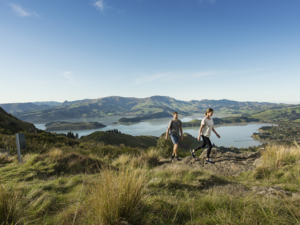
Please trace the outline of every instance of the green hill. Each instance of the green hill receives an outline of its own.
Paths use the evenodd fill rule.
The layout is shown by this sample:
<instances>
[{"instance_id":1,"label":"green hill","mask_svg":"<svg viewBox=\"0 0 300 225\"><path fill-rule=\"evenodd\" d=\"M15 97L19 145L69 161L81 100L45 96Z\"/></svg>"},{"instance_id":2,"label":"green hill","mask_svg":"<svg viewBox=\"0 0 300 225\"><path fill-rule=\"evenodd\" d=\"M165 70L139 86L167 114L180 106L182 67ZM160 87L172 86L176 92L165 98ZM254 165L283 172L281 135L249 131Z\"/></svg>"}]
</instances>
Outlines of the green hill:
<instances>
[{"instance_id":1,"label":"green hill","mask_svg":"<svg viewBox=\"0 0 300 225\"><path fill-rule=\"evenodd\" d=\"M35 132L36 129L34 125L30 123L22 121L10 114L9 114L4 110L0 107L0 129L1 133L12 134L20 132L25 132L23 131L30 132Z\"/></svg>"},{"instance_id":2,"label":"green hill","mask_svg":"<svg viewBox=\"0 0 300 225\"><path fill-rule=\"evenodd\" d=\"M12 114L17 113L29 111L36 110L42 110L50 108L57 105L56 104L51 102L50 102L48 106L47 102L42 102L40 103L16 103L0 104L0 108L1 107L7 112Z\"/></svg>"},{"instance_id":3,"label":"green hill","mask_svg":"<svg viewBox=\"0 0 300 225\"><path fill-rule=\"evenodd\" d=\"M171 113L174 111L178 111L180 115L187 115L193 113L204 113L207 108L210 107L214 108L216 112L227 114L242 114L246 112L254 113L258 110L264 110L278 105L271 103L245 102L240 102L223 99L223 100L180 101L170 97L162 96L154 96L147 98L127 98L115 96L109 97L95 99L88 99L70 102L66 101L60 105L52 107L47 109L27 111L28 112L17 112L13 114L24 121L37 122L46 122L58 120L86 118L93 118L116 115L119 116L143 116L155 113Z\"/></svg>"},{"instance_id":4,"label":"green hill","mask_svg":"<svg viewBox=\"0 0 300 225\"><path fill-rule=\"evenodd\" d=\"M153 136L146 135L140 136L134 136L126 134L120 133L115 133L100 131L96 131L98 132L93 132L93 133L86 136L81 137L80 140L82 142L101 142L105 144L106 145L118 145L123 144L126 146L134 148L138 147L141 148L145 148L152 147L156 146L156 145L158 138Z\"/></svg>"},{"instance_id":5,"label":"green hill","mask_svg":"<svg viewBox=\"0 0 300 225\"><path fill-rule=\"evenodd\" d=\"M260 111L251 115L250 118L254 118L268 121L273 122L287 121L291 121L298 122L300 118L300 105L291 105L293 106L288 106L268 109L266 110Z\"/></svg>"}]
</instances>

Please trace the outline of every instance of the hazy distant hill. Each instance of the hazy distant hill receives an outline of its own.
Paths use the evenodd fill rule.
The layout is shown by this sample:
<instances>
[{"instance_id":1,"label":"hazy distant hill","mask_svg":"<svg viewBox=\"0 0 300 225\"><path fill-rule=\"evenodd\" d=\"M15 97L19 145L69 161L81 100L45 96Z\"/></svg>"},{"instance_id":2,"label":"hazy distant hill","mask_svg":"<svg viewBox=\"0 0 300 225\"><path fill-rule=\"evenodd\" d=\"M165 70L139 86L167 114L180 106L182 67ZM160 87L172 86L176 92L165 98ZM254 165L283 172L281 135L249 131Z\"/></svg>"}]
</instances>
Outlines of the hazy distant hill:
<instances>
[{"instance_id":1,"label":"hazy distant hill","mask_svg":"<svg viewBox=\"0 0 300 225\"><path fill-rule=\"evenodd\" d=\"M56 102L31 102L27 103L14 103L0 104L0 108L1 106L6 112L14 114L18 112L24 112L34 110L41 110L50 108L54 106L60 105L62 103Z\"/></svg>"},{"instance_id":2,"label":"hazy distant hill","mask_svg":"<svg viewBox=\"0 0 300 225\"><path fill-rule=\"evenodd\" d=\"M1 133L12 134L19 132L25 131L28 132L35 132L35 127L33 124L26 122L24 122L20 120L12 115L9 114L4 110L0 107L0 131Z\"/></svg>"},{"instance_id":3,"label":"hazy distant hill","mask_svg":"<svg viewBox=\"0 0 300 225\"><path fill-rule=\"evenodd\" d=\"M63 104L61 102L49 101L44 101L40 102L30 102L36 105L40 105L38 106L42 105L57 106Z\"/></svg>"},{"instance_id":4,"label":"hazy distant hill","mask_svg":"<svg viewBox=\"0 0 300 225\"><path fill-rule=\"evenodd\" d=\"M114 96L96 99L88 99L68 102L67 100L60 105L46 109L34 110L26 112L20 112L13 114L23 120L33 122L51 121L60 120L80 118L94 118L113 115L128 116L142 116L160 112L171 113L174 111L178 111L180 115L185 115L193 113L202 113L209 107L214 108L218 113L241 114L251 111L266 109L278 105L272 103L244 102L240 102L223 99L223 100L180 101L170 97L164 96L154 96L147 98L129 98Z\"/></svg>"}]
</instances>

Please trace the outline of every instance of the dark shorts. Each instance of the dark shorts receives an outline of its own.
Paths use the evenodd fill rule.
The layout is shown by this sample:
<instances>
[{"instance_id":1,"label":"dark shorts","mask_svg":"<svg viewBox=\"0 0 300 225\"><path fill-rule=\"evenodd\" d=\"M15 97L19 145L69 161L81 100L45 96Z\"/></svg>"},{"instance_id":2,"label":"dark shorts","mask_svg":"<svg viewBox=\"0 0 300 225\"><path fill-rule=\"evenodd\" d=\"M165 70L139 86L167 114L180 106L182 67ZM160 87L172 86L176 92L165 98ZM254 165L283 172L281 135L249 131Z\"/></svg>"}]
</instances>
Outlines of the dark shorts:
<instances>
[{"instance_id":1,"label":"dark shorts","mask_svg":"<svg viewBox=\"0 0 300 225\"><path fill-rule=\"evenodd\" d=\"M170 137L173 143L173 144L177 144L179 141L179 136L176 136L171 134Z\"/></svg>"}]
</instances>

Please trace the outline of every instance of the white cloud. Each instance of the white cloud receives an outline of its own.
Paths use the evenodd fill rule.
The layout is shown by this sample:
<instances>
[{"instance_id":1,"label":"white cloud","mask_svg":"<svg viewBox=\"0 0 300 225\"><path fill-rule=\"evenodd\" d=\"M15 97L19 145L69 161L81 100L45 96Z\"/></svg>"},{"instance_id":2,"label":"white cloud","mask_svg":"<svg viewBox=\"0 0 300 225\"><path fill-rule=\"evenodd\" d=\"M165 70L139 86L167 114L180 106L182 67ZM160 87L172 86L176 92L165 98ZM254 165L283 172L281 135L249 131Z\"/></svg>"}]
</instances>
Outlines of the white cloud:
<instances>
[{"instance_id":1,"label":"white cloud","mask_svg":"<svg viewBox=\"0 0 300 225\"><path fill-rule=\"evenodd\" d=\"M39 15L38 14L34 12L30 12L27 10L23 9L20 5L14 4L10 4L10 5L15 13L19 16L22 17L36 16L39 17Z\"/></svg>"},{"instance_id":2,"label":"white cloud","mask_svg":"<svg viewBox=\"0 0 300 225\"><path fill-rule=\"evenodd\" d=\"M94 3L95 8L96 7L101 11L105 10L104 9L104 2L103 4L104 0L99 0L101 1L96 1L98 2Z\"/></svg>"},{"instance_id":3,"label":"white cloud","mask_svg":"<svg viewBox=\"0 0 300 225\"><path fill-rule=\"evenodd\" d=\"M62 75L64 77L66 77L64 78L71 80L69 79L73 79L72 74L72 72L70 71L64 71Z\"/></svg>"}]
</instances>

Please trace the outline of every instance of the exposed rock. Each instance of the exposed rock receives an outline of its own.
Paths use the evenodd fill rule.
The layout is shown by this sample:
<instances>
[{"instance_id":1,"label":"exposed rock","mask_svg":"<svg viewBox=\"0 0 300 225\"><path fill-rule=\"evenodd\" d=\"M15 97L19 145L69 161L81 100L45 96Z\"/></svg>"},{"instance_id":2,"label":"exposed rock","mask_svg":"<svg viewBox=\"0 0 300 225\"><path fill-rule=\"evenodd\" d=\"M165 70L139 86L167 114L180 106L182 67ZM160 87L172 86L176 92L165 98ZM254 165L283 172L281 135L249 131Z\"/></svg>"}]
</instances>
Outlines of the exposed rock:
<instances>
[{"instance_id":1,"label":"exposed rock","mask_svg":"<svg viewBox=\"0 0 300 225\"><path fill-rule=\"evenodd\" d=\"M255 186L251 188L252 192L256 193L255 194L267 197L275 197L280 198L291 197L295 197L300 195L298 193L294 193L292 192L286 191L279 187L261 187Z\"/></svg>"},{"instance_id":2,"label":"exposed rock","mask_svg":"<svg viewBox=\"0 0 300 225\"><path fill-rule=\"evenodd\" d=\"M256 159L253 164L253 166L257 166L256 167L260 165L261 165L262 161L262 157L261 157L257 159Z\"/></svg>"}]
</instances>

